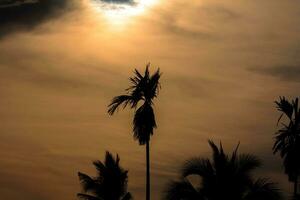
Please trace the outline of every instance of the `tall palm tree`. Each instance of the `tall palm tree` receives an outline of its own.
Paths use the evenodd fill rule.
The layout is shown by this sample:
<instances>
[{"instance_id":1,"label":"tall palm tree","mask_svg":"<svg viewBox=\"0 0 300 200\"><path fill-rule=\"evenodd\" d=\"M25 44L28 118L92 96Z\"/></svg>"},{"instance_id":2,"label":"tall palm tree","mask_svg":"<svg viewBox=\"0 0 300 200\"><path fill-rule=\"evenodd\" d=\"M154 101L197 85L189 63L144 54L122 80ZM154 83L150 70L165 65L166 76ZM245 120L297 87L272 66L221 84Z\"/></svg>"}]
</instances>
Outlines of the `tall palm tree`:
<instances>
[{"instance_id":1,"label":"tall palm tree","mask_svg":"<svg viewBox=\"0 0 300 200\"><path fill-rule=\"evenodd\" d=\"M284 97L280 97L279 101L275 101L277 108L281 113L280 118L279 116L278 122L282 121L282 117L285 116L287 120L281 123L282 125L278 131L276 132L275 141L273 148L273 153L275 154L280 151L280 155L283 159L283 161L285 172L288 176L289 180L294 183L294 195L296 198L298 185L298 180L300 173L300 109L298 105L298 98L290 102Z\"/></svg>"},{"instance_id":2,"label":"tall palm tree","mask_svg":"<svg viewBox=\"0 0 300 200\"><path fill-rule=\"evenodd\" d=\"M255 156L248 154L243 154L237 155L238 145L231 155L225 154L221 143L219 148L211 141L208 142L213 152L212 159L204 158L194 158L187 161L184 165L181 171L181 179L178 181L174 181L169 184L166 191L164 199L169 200L249 200L277 200L281 198L280 194L274 183L270 182L266 179L262 178L255 180L251 177L251 172L255 169L260 166L260 161ZM189 181L189 176L194 176L200 178L200 185L193 184Z\"/></svg>"},{"instance_id":3,"label":"tall palm tree","mask_svg":"<svg viewBox=\"0 0 300 200\"><path fill-rule=\"evenodd\" d=\"M127 94L114 97L109 105L108 114L112 115L116 112L121 105L124 109L128 104L133 109L135 109L135 112L133 122L133 135L136 140L138 140L140 145L146 145L146 200L150 200L150 148L149 144L150 138L153 134L153 129L156 128L156 124L154 112L153 107L153 100L157 97L160 87L159 79L161 75L159 68L154 74L150 75L149 70L150 64L148 64L143 75L135 68L134 76L130 78L131 83L132 85L126 89Z\"/></svg>"},{"instance_id":4,"label":"tall palm tree","mask_svg":"<svg viewBox=\"0 0 300 200\"><path fill-rule=\"evenodd\" d=\"M78 174L84 193L78 193L77 196L82 199L87 200L132 200L131 194L127 191L127 187L128 177L127 175L128 171L121 168L119 163L120 159L118 155L114 158L111 153L107 152L106 153L104 162L98 161L92 162L98 171L98 175L94 178L80 172Z\"/></svg>"}]
</instances>

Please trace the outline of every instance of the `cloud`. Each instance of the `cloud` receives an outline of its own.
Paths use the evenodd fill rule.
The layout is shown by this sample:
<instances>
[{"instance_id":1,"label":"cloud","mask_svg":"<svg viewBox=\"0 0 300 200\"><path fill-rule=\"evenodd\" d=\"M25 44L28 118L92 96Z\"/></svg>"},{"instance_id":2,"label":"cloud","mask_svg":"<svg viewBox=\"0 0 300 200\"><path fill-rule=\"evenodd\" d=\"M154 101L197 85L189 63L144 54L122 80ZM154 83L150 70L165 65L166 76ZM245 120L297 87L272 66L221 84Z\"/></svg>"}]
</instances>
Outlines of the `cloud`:
<instances>
[{"instance_id":1,"label":"cloud","mask_svg":"<svg viewBox=\"0 0 300 200\"><path fill-rule=\"evenodd\" d=\"M254 71L263 74L273 76L281 79L285 81L291 81L300 82L300 78L299 80L300 74L300 65L279 65L268 68L261 69L259 68L252 68L249 70Z\"/></svg>"},{"instance_id":2,"label":"cloud","mask_svg":"<svg viewBox=\"0 0 300 200\"><path fill-rule=\"evenodd\" d=\"M135 1L133 0L99 0L105 3L122 4L135 4Z\"/></svg>"},{"instance_id":3,"label":"cloud","mask_svg":"<svg viewBox=\"0 0 300 200\"><path fill-rule=\"evenodd\" d=\"M206 3L206 2L196 5L192 2L181 2L174 5L168 10L162 10L157 13L160 13L160 18L156 21L170 34L175 34L182 37L196 39L210 40L214 40L218 39L221 34L223 34L224 29L232 27L230 26L242 20L244 17L236 9L225 7L227 6L210 3ZM178 10L180 7L180 11L174 13L173 10ZM200 21L206 23L199 23Z\"/></svg>"},{"instance_id":4,"label":"cloud","mask_svg":"<svg viewBox=\"0 0 300 200\"><path fill-rule=\"evenodd\" d=\"M12 33L19 31L30 30L34 28L40 24L46 21L61 15L65 13L67 8L74 8L75 0L26 0L22 1L12 0L0 0L0 39Z\"/></svg>"}]
</instances>

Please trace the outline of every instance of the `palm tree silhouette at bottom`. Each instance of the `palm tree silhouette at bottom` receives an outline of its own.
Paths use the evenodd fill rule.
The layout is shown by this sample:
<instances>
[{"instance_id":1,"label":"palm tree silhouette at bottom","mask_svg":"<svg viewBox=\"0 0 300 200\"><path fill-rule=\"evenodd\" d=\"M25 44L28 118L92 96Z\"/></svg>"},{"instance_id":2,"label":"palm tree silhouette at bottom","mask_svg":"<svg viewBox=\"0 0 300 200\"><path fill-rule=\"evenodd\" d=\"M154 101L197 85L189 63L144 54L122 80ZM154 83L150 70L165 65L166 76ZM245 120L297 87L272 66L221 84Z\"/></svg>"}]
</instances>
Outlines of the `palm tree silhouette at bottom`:
<instances>
[{"instance_id":1,"label":"palm tree silhouette at bottom","mask_svg":"<svg viewBox=\"0 0 300 200\"><path fill-rule=\"evenodd\" d=\"M264 178L261 178L254 180L251 175L252 171L260 166L260 161L255 156L248 154L242 154L238 155L238 145L231 155L226 154L223 149L222 144L218 147L210 140L209 144L212 149L213 154L211 160L207 158L194 158L186 161L181 171L181 179L178 181L172 181L167 187L164 199L167 200L241 200L277 200L281 199L281 195L275 184ZM196 176L201 178L200 185L196 186L189 181L188 176Z\"/></svg>"},{"instance_id":2,"label":"palm tree silhouette at bottom","mask_svg":"<svg viewBox=\"0 0 300 200\"><path fill-rule=\"evenodd\" d=\"M300 172L300 158L299 160L300 154L300 114L299 99L295 98L294 100L290 101L284 97L280 97L279 101L275 101L278 110L281 114L278 120L278 123L281 122L281 128L276 132L275 141L273 148L273 154L279 153L283 161L285 172L288 176L289 181L294 183L294 189L293 194L295 199L300 200L300 195L298 192ZM282 120L282 116L286 118L285 120Z\"/></svg>"},{"instance_id":3,"label":"palm tree silhouette at bottom","mask_svg":"<svg viewBox=\"0 0 300 200\"><path fill-rule=\"evenodd\" d=\"M83 173L78 172L79 179L81 183L82 188L85 193L78 193L77 196L82 199L87 200L131 200L132 198L131 194L127 190L127 184L128 180L127 171L120 167L119 163L120 159L118 155L114 158L111 153L107 152L106 153L104 162L99 161L94 161L93 163L96 168L98 172L97 177L93 178Z\"/></svg>"}]
</instances>

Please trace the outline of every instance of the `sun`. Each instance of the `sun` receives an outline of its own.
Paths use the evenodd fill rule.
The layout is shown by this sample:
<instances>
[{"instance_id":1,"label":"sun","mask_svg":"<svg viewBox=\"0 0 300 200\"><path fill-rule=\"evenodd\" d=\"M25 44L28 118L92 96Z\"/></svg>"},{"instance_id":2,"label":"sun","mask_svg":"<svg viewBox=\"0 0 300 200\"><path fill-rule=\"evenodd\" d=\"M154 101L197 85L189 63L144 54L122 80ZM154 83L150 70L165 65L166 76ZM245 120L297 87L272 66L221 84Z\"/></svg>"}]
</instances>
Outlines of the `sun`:
<instances>
[{"instance_id":1,"label":"sun","mask_svg":"<svg viewBox=\"0 0 300 200\"><path fill-rule=\"evenodd\" d=\"M98 0L92 0L91 2L92 6L97 12L102 13L104 17L108 20L109 23L114 24L123 24L131 18L140 15L145 14L146 11L158 1L159 0L136 0L128 1L128 3L118 3L118 1L115 2L117 3L111 3L114 1L108 2L110 1Z\"/></svg>"}]
</instances>

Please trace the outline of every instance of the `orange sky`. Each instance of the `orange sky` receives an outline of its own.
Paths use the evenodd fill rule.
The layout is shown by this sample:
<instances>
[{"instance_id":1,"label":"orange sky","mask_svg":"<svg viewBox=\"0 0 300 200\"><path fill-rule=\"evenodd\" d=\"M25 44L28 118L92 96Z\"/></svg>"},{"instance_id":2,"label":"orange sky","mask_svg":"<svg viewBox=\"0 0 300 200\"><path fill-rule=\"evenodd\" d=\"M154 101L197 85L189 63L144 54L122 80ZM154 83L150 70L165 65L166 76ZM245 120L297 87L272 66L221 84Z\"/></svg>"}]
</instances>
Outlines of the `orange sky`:
<instances>
[{"instance_id":1,"label":"orange sky","mask_svg":"<svg viewBox=\"0 0 300 200\"><path fill-rule=\"evenodd\" d=\"M276 122L278 115L273 102L280 95L291 97L299 96L300 82L299 48L300 36L300 3L292 0L247 0L243 1L227 0L208 0L172 1L158 0L153 4L138 8L143 11L129 14L109 13L86 0L82 1L77 0L75 6L62 9L59 16L46 18L27 28L9 24L11 32L0 34L0 188L2 199L17 200L72 200L80 189L77 172L96 173L90 161L103 158L105 150L120 154L122 165L129 170L129 191L133 192L136 200L144 198L145 148L132 139L131 124L132 112L127 110L111 117L106 113L106 108L112 97L123 92L134 68L143 69L148 62L152 63L153 70L160 66L162 73L162 89L155 103L158 127L151 141L151 151L152 187L153 199L159 199L165 183L169 180L177 177L177 171L184 160L195 155L210 155L207 139L222 140L226 149L231 150L240 140L242 152L256 153L263 161L265 166L258 172L280 183L280 187L289 192L289 186L282 172L280 159L272 155L273 134L276 129Z\"/></svg>"}]
</instances>

